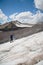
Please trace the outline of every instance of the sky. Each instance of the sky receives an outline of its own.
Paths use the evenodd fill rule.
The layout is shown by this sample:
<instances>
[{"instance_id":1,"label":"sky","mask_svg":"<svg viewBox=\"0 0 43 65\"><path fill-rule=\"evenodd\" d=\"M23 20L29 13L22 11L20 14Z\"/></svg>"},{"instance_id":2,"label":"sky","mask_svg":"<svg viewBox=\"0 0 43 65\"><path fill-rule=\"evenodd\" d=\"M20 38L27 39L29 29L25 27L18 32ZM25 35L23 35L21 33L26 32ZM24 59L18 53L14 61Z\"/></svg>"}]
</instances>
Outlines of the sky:
<instances>
[{"instance_id":1,"label":"sky","mask_svg":"<svg viewBox=\"0 0 43 65\"><path fill-rule=\"evenodd\" d=\"M43 7L42 7L43 6L43 0L0 0L0 23L5 23L11 21L17 20L21 22L26 22L26 23L35 23L41 21L42 22L43 21ZM37 17L38 17L38 18ZM37 19L37 20L36 20Z\"/></svg>"},{"instance_id":2,"label":"sky","mask_svg":"<svg viewBox=\"0 0 43 65\"><path fill-rule=\"evenodd\" d=\"M3 12L8 16L13 13L20 12L28 11L32 11L32 13L35 9L36 10L34 6L33 0L0 0L0 10L1 8Z\"/></svg>"}]
</instances>

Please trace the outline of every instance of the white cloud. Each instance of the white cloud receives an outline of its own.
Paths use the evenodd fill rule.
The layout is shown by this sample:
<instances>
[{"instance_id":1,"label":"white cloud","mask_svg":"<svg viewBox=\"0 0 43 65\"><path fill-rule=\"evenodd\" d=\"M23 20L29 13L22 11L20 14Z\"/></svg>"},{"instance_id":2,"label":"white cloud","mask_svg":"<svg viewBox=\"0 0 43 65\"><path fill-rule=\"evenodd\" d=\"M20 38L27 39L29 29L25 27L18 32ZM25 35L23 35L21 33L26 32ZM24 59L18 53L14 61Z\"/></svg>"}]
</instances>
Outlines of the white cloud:
<instances>
[{"instance_id":1,"label":"white cloud","mask_svg":"<svg viewBox=\"0 0 43 65\"><path fill-rule=\"evenodd\" d=\"M19 13L15 13L11 15L8 17L12 20L16 20L16 15Z\"/></svg>"},{"instance_id":2,"label":"white cloud","mask_svg":"<svg viewBox=\"0 0 43 65\"><path fill-rule=\"evenodd\" d=\"M43 10L43 0L34 0L34 1L36 8Z\"/></svg>"},{"instance_id":3,"label":"white cloud","mask_svg":"<svg viewBox=\"0 0 43 65\"><path fill-rule=\"evenodd\" d=\"M21 22L30 23L32 23L43 22L43 13L42 13L39 11L36 12L36 14L34 14L29 11L25 12L22 12L15 15L15 14L10 15L9 18L12 20L17 20Z\"/></svg>"},{"instance_id":4,"label":"white cloud","mask_svg":"<svg viewBox=\"0 0 43 65\"><path fill-rule=\"evenodd\" d=\"M3 13L1 9L0 10L0 23L4 23L7 22L8 17Z\"/></svg>"}]
</instances>

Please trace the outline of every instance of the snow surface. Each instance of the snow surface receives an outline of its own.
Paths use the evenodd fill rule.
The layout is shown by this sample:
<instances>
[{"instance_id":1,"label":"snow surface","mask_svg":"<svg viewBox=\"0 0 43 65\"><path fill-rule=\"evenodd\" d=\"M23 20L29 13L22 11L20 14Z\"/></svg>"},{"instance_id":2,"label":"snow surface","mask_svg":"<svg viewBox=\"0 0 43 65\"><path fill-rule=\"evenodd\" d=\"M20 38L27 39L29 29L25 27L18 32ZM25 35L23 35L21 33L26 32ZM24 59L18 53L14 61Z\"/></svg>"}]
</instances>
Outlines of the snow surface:
<instances>
[{"instance_id":1,"label":"snow surface","mask_svg":"<svg viewBox=\"0 0 43 65\"><path fill-rule=\"evenodd\" d=\"M22 24L16 24L16 26L21 27L31 27L35 24L30 24L26 25L28 24L24 24L20 23Z\"/></svg>"},{"instance_id":2,"label":"snow surface","mask_svg":"<svg viewBox=\"0 0 43 65\"><path fill-rule=\"evenodd\" d=\"M35 65L43 65L43 61L40 61L40 62Z\"/></svg>"},{"instance_id":3,"label":"snow surface","mask_svg":"<svg viewBox=\"0 0 43 65\"><path fill-rule=\"evenodd\" d=\"M25 37L14 41L12 43L8 42L3 44L0 44L0 65L43 65L43 31L38 33L37 33L30 36Z\"/></svg>"}]
</instances>

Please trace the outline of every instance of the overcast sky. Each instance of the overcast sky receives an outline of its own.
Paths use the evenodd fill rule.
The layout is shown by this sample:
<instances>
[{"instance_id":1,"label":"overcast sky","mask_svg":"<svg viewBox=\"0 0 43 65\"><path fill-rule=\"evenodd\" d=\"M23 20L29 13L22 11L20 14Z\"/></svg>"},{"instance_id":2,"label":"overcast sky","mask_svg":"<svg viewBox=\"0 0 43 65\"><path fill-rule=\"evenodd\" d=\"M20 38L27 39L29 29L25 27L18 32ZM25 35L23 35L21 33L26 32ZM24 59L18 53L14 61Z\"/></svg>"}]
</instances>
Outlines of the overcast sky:
<instances>
[{"instance_id":1,"label":"overcast sky","mask_svg":"<svg viewBox=\"0 0 43 65\"><path fill-rule=\"evenodd\" d=\"M0 23L3 23L11 21L17 20L21 22L32 23L43 22L43 0L0 0Z\"/></svg>"}]
</instances>

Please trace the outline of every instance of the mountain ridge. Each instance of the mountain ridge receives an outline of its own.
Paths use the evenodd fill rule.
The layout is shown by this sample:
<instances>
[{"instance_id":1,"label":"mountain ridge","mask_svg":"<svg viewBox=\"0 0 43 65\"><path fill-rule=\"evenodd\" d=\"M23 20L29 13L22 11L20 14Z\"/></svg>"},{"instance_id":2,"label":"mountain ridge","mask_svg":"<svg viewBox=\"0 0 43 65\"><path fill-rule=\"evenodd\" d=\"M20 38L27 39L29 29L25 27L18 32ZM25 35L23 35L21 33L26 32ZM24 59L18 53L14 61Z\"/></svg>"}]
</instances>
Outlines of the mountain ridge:
<instances>
[{"instance_id":1,"label":"mountain ridge","mask_svg":"<svg viewBox=\"0 0 43 65\"><path fill-rule=\"evenodd\" d=\"M9 30L9 28L13 28L11 29L18 27L18 28L21 27L19 28L24 27L32 27L33 25L34 24L30 24L22 23L16 20L16 21L7 22L7 23L0 25L0 31L2 29L6 29L4 28L8 29L6 28L7 26ZM11 26L12 27L10 27L10 26Z\"/></svg>"}]
</instances>

